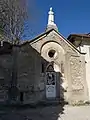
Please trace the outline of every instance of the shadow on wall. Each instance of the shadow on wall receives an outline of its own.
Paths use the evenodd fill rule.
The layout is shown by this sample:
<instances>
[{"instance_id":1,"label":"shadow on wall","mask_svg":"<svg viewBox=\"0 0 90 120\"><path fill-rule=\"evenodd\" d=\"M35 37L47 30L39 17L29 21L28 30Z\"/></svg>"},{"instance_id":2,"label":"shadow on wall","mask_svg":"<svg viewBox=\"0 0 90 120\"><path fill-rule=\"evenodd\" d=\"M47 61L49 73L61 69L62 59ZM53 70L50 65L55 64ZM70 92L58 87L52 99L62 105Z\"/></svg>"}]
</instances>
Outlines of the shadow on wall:
<instances>
[{"instance_id":1,"label":"shadow on wall","mask_svg":"<svg viewBox=\"0 0 90 120\"><path fill-rule=\"evenodd\" d=\"M20 63L22 67L22 71L24 72L27 71L27 78L29 78L28 81L29 79L28 85L30 85L34 86L33 89L28 89L27 89L23 92L26 93L29 99L29 101L33 100L33 104L32 105L32 101L29 105L36 108L32 110L29 109L30 108L27 104L26 110L28 106L28 108L29 113L24 113L25 115L29 117L29 119L35 119L40 120L44 119L57 120L59 116L59 114L63 114L65 102L64 99L64 90L62 86L63 81L62 76L63 75L59 72L55 72L54 69L54 61L50 62L50 63L46 60L33 48L29 45L27 44L23 46L22 45L21 52L23 49L23 53L24 53L27 55L25 55L21 57L19 56L20 59L22 59L22 63ZM46 92L46 87L48 86L52 87L53 86L56 85L56 95L53 99L51 95L48 99ZM52 94L52 90L49 94L50 95ZM31 71L27 70L29 69L33 70ZM25 53L28 53L28 56L27 54ZM44 85L44 86L42 85L43 83ZM20 71L21 73L21 68ZM34 112L29 112L32 111ZM27 87L29 88L29 86ZM24 108L25 110L25 107Z\"/></svg>"},{"instance_id":2,"label":"shadow on wall","mask_svg":"<svg viewBox=\"0 0 90 120\"><path fill-rule=\"evenodd\" d=\"M17 70L16 68L17 74L17 78L15 83L17 83L18 92L17 96L19 103L21 102L22 104L15 105L8 108L9 109L11 110L16 109L16 111L14 111L14 113L7 114L7 116L11 118L14 115L18 116L17 115L17 113L24 113L20 115L23 116L27 116L28 120L44 120L48 119L53 120L57 120L59 116L59 114L62 114L64 110L64 108L63 108L65 104L64 99L64 90L62 86L63 81L62 78L62 74L54 71L53 64L54 61L50 63L43 58L41 56L38 52L27 43L28 44L21 45L23 46L15 46L16 48L18 47L17 58ZM50 96L49 99L47 95L46 94L46 87L47 85L51 87L52 86L56 85L56 93L55 98L52 98L53 91L49 91L48 95ZM5 64L4 65L3 60L4 59L5 59L5 53L3 59L3 55L1 55L2 59L2 66L9 63L8 62L7 60ZM4 88L2 85L2 89L5 90L9 88L5 88L6 80L7 79L4 79L3 84L4 84ZM14 98L14 93L16 97L16 93L17 92L13 91L12 92ZM21 100L20 96L20 93L24 94L21 96L23 97ZM49 65L48 69L46 71L46 67ZM12 96L9 94L11 98L8 99L12 99ZM47 74L49 73L49 75L47 78ZM8 110L6 108L6 106L4 110ZM33 109L30 107L35 107ZM3 109L2 106L0 109ZM8 65L5 66L9 67ZM51 69L50 67L51 64ZM48 80L48 85L47 83ZM22 117L21 119L23 120ZM42 64L43 62L43 66ZM7 69L9 69L8 67ZM5 76L3 77L5 78ZM18 118L16 119L18 120ZM7 55L6 56L7 58ZM4 95L5 97L5 94ZM17 101L16 102L17 104ZM34 103L34 106L33 105ZM4 116L5 118L5 115Z\"/></svg>"}]
</instances>

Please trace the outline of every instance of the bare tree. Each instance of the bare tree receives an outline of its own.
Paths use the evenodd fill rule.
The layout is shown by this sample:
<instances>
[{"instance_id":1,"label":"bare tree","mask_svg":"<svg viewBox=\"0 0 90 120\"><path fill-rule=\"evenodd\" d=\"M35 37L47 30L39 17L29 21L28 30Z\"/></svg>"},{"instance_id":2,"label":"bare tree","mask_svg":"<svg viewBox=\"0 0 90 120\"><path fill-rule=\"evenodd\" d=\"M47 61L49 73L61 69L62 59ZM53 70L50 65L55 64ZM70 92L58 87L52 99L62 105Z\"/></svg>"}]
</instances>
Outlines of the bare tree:
<instances>
[{"instance_id":1,"label":"bare tree","mask_svg":"<svg viewBox=\"0 0 90 120\"><path fill-rule=\"evenodd\" d=\"M22 34L24 31L24 24L27 18L27 0L0 0L0 32L2 36L3 39L10 42L14 45L18 44L20 42L20 38ZM11 87L9 92L12 92L13 95L14 95L16 90L14 90L12 89L15 88L16 88L17 84L17 54L18 56L17 48L13 47L12 58L12 76L10 86ZM15 91L14 92L13 94L13 91Z\"/></svg>"},{"instance_id":2,"label":"bare tree","mask_svg":"<svg viewBox=\"0 0 90 120\"><path fill-rule=\"evenodd\" d=\"M0 30L5 38L6 36L8 40L9 39L12 43L15 43L20 40L20 38L24 30L24 23L27 18L27 0L0 0Z\"/></svg>"}]
</instances>

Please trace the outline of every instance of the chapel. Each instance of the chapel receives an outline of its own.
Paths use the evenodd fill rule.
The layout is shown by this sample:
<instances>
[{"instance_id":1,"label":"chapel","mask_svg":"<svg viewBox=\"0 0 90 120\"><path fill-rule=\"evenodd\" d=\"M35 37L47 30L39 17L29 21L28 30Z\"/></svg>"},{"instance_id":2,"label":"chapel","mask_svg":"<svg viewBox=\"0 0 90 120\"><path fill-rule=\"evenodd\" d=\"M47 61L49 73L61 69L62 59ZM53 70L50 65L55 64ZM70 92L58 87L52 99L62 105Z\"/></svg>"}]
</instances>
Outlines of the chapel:
<instances>
[{"instance_id":1,"label":"chapel","mask_svg":"<svg viewBox=\"0 0 90 120\"><path fill-rule=\"evenodd\" d=\"M67 39L58 31L58 27L55 23L54 16L55 15L51 7L48 13L48 22L45 31L31 40L24 41L17 45L12 45L11 43L4 40L2 45L1 41L0 52L0 101L13 101L18 103L29 104L41 102L59 102L57 103L64 101L68 102L70 104L77 104L80 102L85 103L85 102L90 100L90 76L89 72L90 68L90 34L71 34ZM13 54L14 52L14 56L13 58Z\"/></svg>"}]
</instances>

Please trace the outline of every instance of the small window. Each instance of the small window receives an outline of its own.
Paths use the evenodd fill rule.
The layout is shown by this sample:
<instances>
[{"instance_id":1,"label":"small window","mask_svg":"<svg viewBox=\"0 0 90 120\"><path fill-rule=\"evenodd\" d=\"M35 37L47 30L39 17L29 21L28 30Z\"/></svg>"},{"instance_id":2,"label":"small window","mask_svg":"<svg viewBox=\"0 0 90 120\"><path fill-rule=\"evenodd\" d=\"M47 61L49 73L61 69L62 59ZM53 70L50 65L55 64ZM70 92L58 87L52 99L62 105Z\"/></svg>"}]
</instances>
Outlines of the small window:
<instances>
[{"instance_id":1,"label":"small window","mask_svg":"<svg viewBox=\"0 0 90 120\"><path fill-rule=\"evenodd\" d=\"M53 58L55 54L56 51L52 49L52 50L49 51L48 54L50 58Z\"/></svg>"},{"instance_id":2,"label":"small window","mask_svg":"<svg viewBox=\"0 0 90 120\"><path fill-rule=\"evenodd\" d=\"M41 70L42 68L42 73L44 73L44 63L42 63L41 68L42 66Z\"/></svg>"},{"instance_id":3,"label":"small window","mask_svg":"<svg viewBox=\"0 0 90 120\"><path fill-rule=\"evenodd\" d=\"M24 93L22 92L20 92L20 101L23 102Z\"/></svg>"}]
</instances>

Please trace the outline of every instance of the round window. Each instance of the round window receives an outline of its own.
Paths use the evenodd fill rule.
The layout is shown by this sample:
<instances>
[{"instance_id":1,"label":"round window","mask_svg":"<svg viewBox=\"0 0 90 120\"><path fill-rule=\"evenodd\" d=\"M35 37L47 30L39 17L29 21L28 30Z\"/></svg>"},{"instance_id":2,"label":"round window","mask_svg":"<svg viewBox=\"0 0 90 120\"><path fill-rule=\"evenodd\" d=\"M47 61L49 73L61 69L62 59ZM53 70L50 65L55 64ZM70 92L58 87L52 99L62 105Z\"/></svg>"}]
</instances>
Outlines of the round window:
<instances>
[{"instance_id":1,"label":"round window","mask_svg":"<svg viewBox=\"0 0 90 120\"><path fill-rule=\"evenodd\" d=\"M52 50L49 51L48 54L50 58L53 58L56 52L56 51L52 49Z\"/></svg>"}]
</instances>

